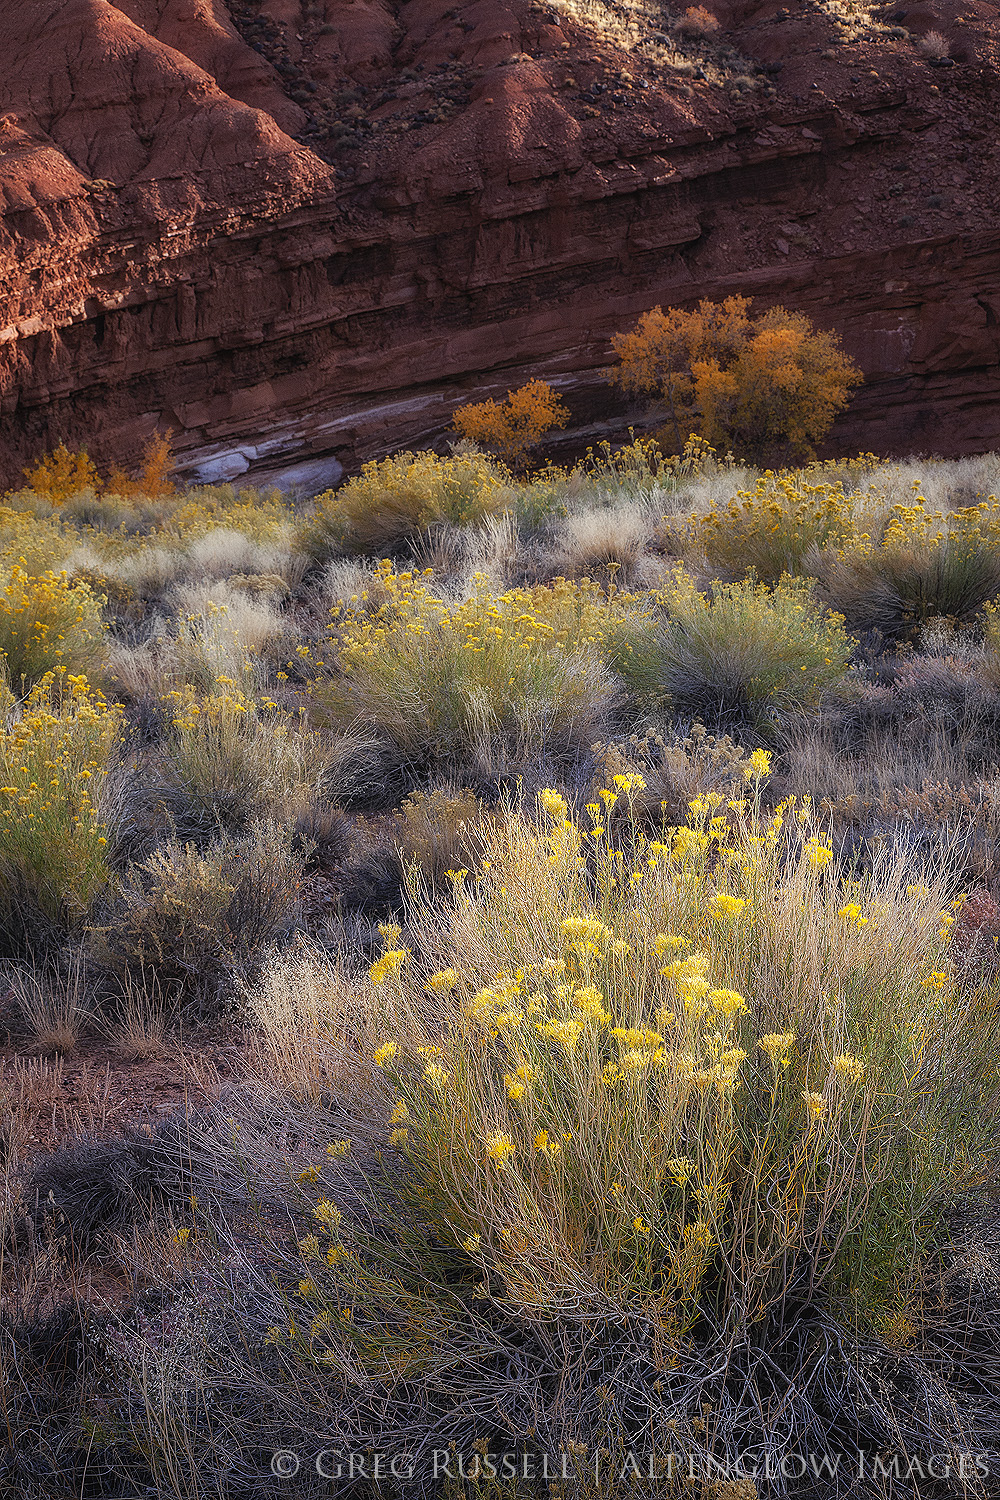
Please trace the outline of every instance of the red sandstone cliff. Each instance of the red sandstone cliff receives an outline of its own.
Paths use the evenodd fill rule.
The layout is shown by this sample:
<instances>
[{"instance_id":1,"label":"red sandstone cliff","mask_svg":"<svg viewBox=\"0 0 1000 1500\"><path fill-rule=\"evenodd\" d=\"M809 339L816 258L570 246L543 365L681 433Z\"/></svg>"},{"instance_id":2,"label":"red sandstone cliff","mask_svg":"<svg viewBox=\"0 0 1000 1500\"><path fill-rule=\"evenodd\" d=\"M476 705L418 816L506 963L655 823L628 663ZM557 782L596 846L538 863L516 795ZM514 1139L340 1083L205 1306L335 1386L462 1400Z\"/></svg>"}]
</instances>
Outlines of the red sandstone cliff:
<instances>
[{"instance_id":1,"label":"red sandstone cliff","mask_svg":"<svg viewBox=\"0 0 1000 1500\"><path fill-rule=\"evenodd\" d=\"M1000 167L996 154L1000 16L986 0L866 8L857 0L712 0L721 28L714 37L680 36L676 10L647 0L481 0L465 6L429 0L23 0L0 16L0 483L15 483L25 462L59 440L128 461L154 427L170 427L188 474L253 477L303 463L307 483L395 444L433 439L457 403L542 373L565 390L581 429L617 411L601 377L611 335L651 305L740 291L796 307L841 332L869 378L836 435L840 448L956 453L1000 445ZM941 32L949 56L925 40Z\"/></svg>"}]
</instances>

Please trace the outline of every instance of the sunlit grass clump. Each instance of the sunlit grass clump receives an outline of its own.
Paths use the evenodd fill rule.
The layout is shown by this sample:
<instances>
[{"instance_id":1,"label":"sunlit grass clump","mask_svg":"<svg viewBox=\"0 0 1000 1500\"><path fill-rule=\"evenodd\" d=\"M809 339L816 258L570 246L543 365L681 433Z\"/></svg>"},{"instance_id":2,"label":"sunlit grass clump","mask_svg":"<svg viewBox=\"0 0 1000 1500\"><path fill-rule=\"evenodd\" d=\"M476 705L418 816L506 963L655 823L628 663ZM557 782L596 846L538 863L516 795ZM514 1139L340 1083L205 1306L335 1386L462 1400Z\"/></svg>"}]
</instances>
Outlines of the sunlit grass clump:
<instances>
[{"instance_id":1,"label":"sunlit grass clump","mask_svg":"<svg viewBox=\"0 0 1000 1500\"><path fill-rule=\"evenodd\" d=\"M923 627L931 620L943 619L960 628L976 624L985 606L1000 594L1000 502L995 498L952 510L930 507L920 494L914 494L910 504L897 503L883 516L870 517L868 529L862 529L863 517L848 544L815 559L812 567L830 601L844 616L849 629L876 632L888 642L917 640Z\"/></svg>"},{"instance_id":2,"label":"sunlit grass clump","mask_svg":"<svg viewBox=\"0 0 1000 1500\"><path fill-rule=\"evenodd\" d=\"M564 746L587 736L616 694L602 657L601 643L614 622L625 614L628 604L609 601L592 582L552 584L494 594L484 578L477 578L472 596L453 604L432 593L428 574L396 573L385 563L378 570L377 606L369 612L367 598L360 597L335 621L332 673L313 680L313 697L336 722L373 724L387 735L401 752L416 757L448 758L499 736L520 746L546 742Z\"/></svg>"},{"instance_id":3,"label":"sunlit grass clump","mask_svg":"<svg viewBox=\"0 0 1000 1500\"><path fill-rule=\"evenodd\" d=\"M467 527L513 507L512 475L503 467L478 452L442 458L431 452L406 452L363 466L362 474L348 481L340 490L317 497L314 513L303 533L303 545L310 554L318 558L341 554L377 553L412 539L438 522Z\"/></svg>"},{"instance_id":4,"label":"sunlit grass clump","mask_svg":"<svg viewBox=\"0 0 1000 1500\"><path fill-rule=\"evenodd\" d=\"M772 588L754 581L714 584L710 593L700 591L686 572L679 567L671 584L655 596L666 618L652 629L627 625L619 632L616 664L632 692L714 723L730 721L756 722L759 728L788 711L816 706L825 694L843 691L853 646L839 615L828 613L813 597L804 581L785 576Z\"/></svg>"}]
</instances>

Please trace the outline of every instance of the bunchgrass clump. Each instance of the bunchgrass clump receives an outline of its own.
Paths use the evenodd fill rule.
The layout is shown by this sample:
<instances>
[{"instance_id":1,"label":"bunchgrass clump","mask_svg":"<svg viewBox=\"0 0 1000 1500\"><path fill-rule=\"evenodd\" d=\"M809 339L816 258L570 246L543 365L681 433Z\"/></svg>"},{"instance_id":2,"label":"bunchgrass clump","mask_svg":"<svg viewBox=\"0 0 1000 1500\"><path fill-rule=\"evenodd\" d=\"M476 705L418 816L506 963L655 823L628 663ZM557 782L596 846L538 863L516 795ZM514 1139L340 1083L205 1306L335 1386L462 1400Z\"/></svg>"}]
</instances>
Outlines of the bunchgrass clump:
<instances>
[{"instance_id":1,"label":"bunchgrass clump","mask_svg":"<svg viewBox=\"0 0 1000 1500\"><path fill-rule=\"evenodd\" d=\"M877 632L881 640L916 642L929 620L944 620L959 628L976 623L985 605L1000 595L1000 502L992 499L954 511L931 510L918 494L910 505L894 504L880 532L859 535L850 545L819 558L814 568L826 600L844 616L848 628L859 633Z\"/></svg>"},{"instance_id":2,"label":"bunchgrass clump","mask_svg":"<svg viewBox=\"0 0 1000 1500\"><path fill-rule=\"evenodd\" d=\"M813 600L806 582L785 577L773 588L753 581L714 584L710 594L700 592L683 569L676 570L673 584L657 595L667 618L654 628L625 626L618 635L614 662L637 697L669 704L675 711L697 717L713 727L744 724L762 728L768 721L802 708L815 707L825 694L844 691L853 644L839 616L828 613Z\"/></svg>"},{"instance_id":3,"label":"bunchgrass clump","mask_svg":"<svg viewBox=\"0 0 1000 1500\"><path fill-rule=\"evenodd\" d=\"M617 694L600 654L601 640L613 621L627 612L625 604L611 606L594 584L565 582L496 594L479 578L472 597L452 604L431 593L426 575L393 572L387 563L378 570L379 605L369 614L365 598L346 608L334 624L339 643L334 672L316 676L311 685L313 699L334 724L361 723L377 727L409 762L425 767L459 760L495 739L522 751L541 742L561 750L588 743Z\"/></svg>"},{"instance_id":4,"label":"bunchgrass clump","mask_svg":"<svg viewBox=\"0 0 1000 1500\"><path fill-rule=\"evenodd\" d=\"M321 561L337 555L393 552L439 522L465 527L512 508L512 477L503 467L477 453L460 454L444 459L431 452L403 453L365 466L361 475L348 481L339 491L317 496L314 513L302 532L302 544L309 555Z\"/></svg>"},{"instance_id":5,"label":"bunchgrass clump","mask_svg":"<svg viewBox=\"0 0 1000 1500\"><path fill-rule=\"evenodd\" d=\"M293 823L322 769L323 752L314 735L287 714L281 713L273 699L247 697L230 679L220 678L210 693L200 699L191 688L172 691L166 699L172 710L171 730L160 751L160 765L167 801L180 815L185 826L211 835L220 830L236 834L261 817L283 817Z\"/></svg>"}]
</instances>

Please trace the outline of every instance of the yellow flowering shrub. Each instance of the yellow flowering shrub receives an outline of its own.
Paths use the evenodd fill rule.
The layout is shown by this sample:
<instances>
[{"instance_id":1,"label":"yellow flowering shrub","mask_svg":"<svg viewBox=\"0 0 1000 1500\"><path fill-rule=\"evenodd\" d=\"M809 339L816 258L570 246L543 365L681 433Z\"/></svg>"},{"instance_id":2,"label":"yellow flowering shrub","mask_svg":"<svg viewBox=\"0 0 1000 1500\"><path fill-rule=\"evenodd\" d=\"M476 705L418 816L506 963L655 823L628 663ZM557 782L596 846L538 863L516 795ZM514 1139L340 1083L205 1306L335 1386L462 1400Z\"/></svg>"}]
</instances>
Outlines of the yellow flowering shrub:
<instances>
[{"instance_id":1,"label":"yellow flowering shrub","mask_svg":"<svg viewBox=\"0 0 1000 1500\"><path fill-rule=\"evenodd\" d=\"M262 493L251 488L238 490L229 485L201 487L162 497L149 505L149 534L162 533L188 543L215 530L235 531L255 542L265 543L282 539L290 533L294 515L276 491Z\"/></svg>"},{"instance_id":2,"label":"yellow flowering shrub","mask_svg":"<svg viewBox=\"0 0 1000 1500\"><path fill-rule=\"evenodd\" d=\"M960 628L977 622L985 606L1000 596L1000 500L993 496L977 504L952 510L933 509L916 492L910 504L894 504L886 515L874 514L846 545L825 555L815 569L826 598L843 615L849 630L876 631L887 641L916 640L927 621L940 619Z\"/></svg>"},{"instance_id":3,"label":"yellow flowering shrub","mask_svg":"<svg viewBox=\"0 0 1000 1500\"><path fill-rule=\"evenodd\" d=\"M17 565L32 577L60 568L78 540L73 531L64 524L61 515L53 515L45 504L23 494L7 497L6 503L0 504L0 571Z\"/></svg>"},{"instance_id":4,"label":"yellow flowering shrub","mask_svg":"<svg viewBox=\"0 0 1000 1500\"><path fill-rule=\"evenodd\" d=\"M237 833L256 816L292 818L319 773L323 751L310 731L279 710L273 700L254 698L243 693L231 679L219 678L210 693L200 698L190 686L168 693L165 701L172 710L172 732L162 749L164 782L183 791L191 815L209 829L216 827Z\"/></svg>"},{"instance_id":5,"label":"yellow flowering shrub","mask_svg":"<svg viewBox=\"0 0 1000 1500\"><path fill-rule=\"evenodd\" d=\"M451 1301L464 1277L495 1303L496 1318L610 1324L638 1319L670 1359L682 1360L692 1328L707 1311L713 1326L748 1327L765 1318L787 1296L790 1270L834 1318L876 1324L909 1281L951 1195L976 1180L999 1146L996 1129L982 1129L986 1102L996 1095L997 1018L975 995L930 989L924 976L948 967L939 889L906 887L906 870L888 863L855 883L856 906L870 914L863 928L839 919L844 886L815 850L826 845L807 804L762 811L759 783L749 802L694 810L688 823L648 841L631 823L624 797L602 816L613 828L594 841L547 792L538 823L520 814L492 832L475 889L413 918L417 944L449 964L450 1005L439 1028L428 1031L427 971L419 958L396 962L391 996L374 966L371 993L390 1035L375 1052L393 1144L407 1165L396 1219L409 1248L387 1281L376 1240L337 1224L337 1274L318 1281L312 1301L329 1307L348 1294L368 1309L348 1337L353 1356L392 1366L407 1346L416 1367L455 1324ZM429 1286L430 1243L451 1247L447 1291ZM414 1297L420 1298L424 1353L407 1343ZM324 1331L311 1354L334 1359L339 1335ZM627 861L613 820L628 822Z\"/></svg>"},{"instance_id":6,"label":"yellow flowering shrub","mask_svg":"<svg viewBox=\"0 0 1000 1500\"><path fill-rule=\"evenodd\" d=\"M481 576L470 599L450 604L431 593L427 574L395 573L386 561L378 569L379 605L371 614L363 597L335 621L337 674L318 675L311 684L313 699L336 724L360 721L378 726L402 752L425 758L460 754L498 734L528 744L546 738L585 738L615 692L599 657L604 635L628 606L620 601L610 604L590 581L556 583L494 594Z\"/></svg>"},{"instance_id":7,"label":"yellow flowering shrub","mask_svg":"<svg viewBox=\"0 0 1000 1500\"><path fill-rule=\"evenodd\" d=\"M94 668L104 652L106 629L100 613L103 599L82 582L72 583L65 572L31 576L19 562L0 572L0 656L14 690L27 690L50 670L61 666L76 672Z\"/></svg>"},{"instance_id":8,"label":"yellow flowering shrub","mask_svg":"<svg viewBox=\"0 0 1000 1500\"><path fill-rule=\"evenodd\" d=\"M703 552L714 573L720 578L739 579L752 572L763 583L776 583L783 574L807 571L806 560L812 549L838 544L851 535L852 511L841 483L809 483L809 470L774 475L769 473L757 479L754 490L740 490L725 505L713 504L707 514L675 529L684 545Z\"/></svg>"},{"instance_id":9,"label":"yellow flowering shrub","mask_svg":"<svg viewBox=\"0 0 1000 1500\"><path fill-rule=\"evenodd\" d=\"M0 898L7 906L19 892L27 893L52 920L81 917L108 879L107 834L99 813L99 798L120 734L120 710L110 706L85 678L59 670L47 673L33 689L19 714L8 711L0 740Z\"/></svg>"},{"instance_id":10,"label":"yellow flowering shrub","mask_svg":"<svg viewBox=\"0 0 1000 1500\"><path fill-rule=\"evenodd\" d=\"M512 475L483 455L467 454L444 458L427 451L415 453L406 452L364 465L361 475L351 479L337 491L329 491L316 498L313 514L302 531L302 545L311 556L321 558L340 553L357 554L382 552L414 537L437 522L461 526L474 524L486 517L512 508Z\"/></svg>"}]
</instances>

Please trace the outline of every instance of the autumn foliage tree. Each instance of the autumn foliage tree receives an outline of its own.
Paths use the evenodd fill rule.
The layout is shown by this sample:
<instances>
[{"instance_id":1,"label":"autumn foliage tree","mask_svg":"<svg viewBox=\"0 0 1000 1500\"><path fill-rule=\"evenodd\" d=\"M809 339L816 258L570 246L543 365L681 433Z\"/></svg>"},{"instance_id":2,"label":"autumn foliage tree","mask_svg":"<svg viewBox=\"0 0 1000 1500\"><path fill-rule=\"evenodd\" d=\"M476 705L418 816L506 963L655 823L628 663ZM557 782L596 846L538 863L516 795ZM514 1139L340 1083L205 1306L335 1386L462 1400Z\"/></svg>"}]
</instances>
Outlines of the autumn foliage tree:
<instances>
[{"instance_id":1,"label":"autumn foliage tree","mask_svg":"<svg viewBox=\"0 0 1000 1500\"><path fill-rule=\"evenodd\" d=\"M491 400L458 408L453 417L454 430L461 436L494 453L514 470L522 470L530 453L547 433L565 426L570 414L552 387L542 379L533 379L520 388L510 391L502 403Z\"/></svg>"},{"instance_id":2,"label":"autumn foliage tree","mask_svg":"<svg viewBox=\"0 0 1000 1500\"><path fill-rule=\"evenodd\" d=\"M47 500L54 506L60 505L71 496L88 489L98 493L101 483L96 467L85 451L71 452L62 441L55 449L24 470L25 481L30 489Z\"/></svg>"},{"instance_id":3,"label":"autumn foliage tree","mask_svg":"<svg viewBox=\"0 0 1000 1500\"><path fill-rule=\"evenodd\" d=\"M733 296L718 304L703 300L694 312L656 307L643 316L633 331L612 341L621 364L609 376L627 392L659 396L667 412L660 438L674 452L681 452L688 437L694 432L718 449L727 449L748 460L793 457L809 458L863 377L834 334L816 330L807 317L776 306L755 319L749 316L751 299Z\"/></svg>"},{"instance_id":4,"label":"autumn foliage tree","mask_svg":"<svg viewBox=\"0 0 1000 1500\"><path fill-rule=\"evenodd\" d=\"M120 465L114 465L105 482L85 449L72 453L63 442L23 471L29 488L56 507L85 490L128 498L158 499L173 494L175 488L170 476L174 462L171 449L171 434L168 430L166 434L154 433L145 445L138 474L131 478Z\"/></svg>"}]
</instances>

